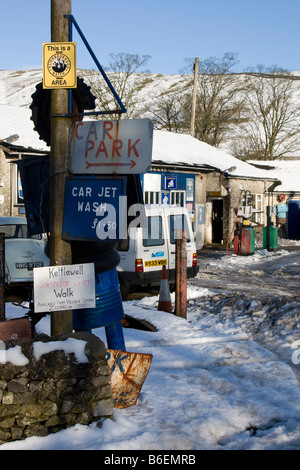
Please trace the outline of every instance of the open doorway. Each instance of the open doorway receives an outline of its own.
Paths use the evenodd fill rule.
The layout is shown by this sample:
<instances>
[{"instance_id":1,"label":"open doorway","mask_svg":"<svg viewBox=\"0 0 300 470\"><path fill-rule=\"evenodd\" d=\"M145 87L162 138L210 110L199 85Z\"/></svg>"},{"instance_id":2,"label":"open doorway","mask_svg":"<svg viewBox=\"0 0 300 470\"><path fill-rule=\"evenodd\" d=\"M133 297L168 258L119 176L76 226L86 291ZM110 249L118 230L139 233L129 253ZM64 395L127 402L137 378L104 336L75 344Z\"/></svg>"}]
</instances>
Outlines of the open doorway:
<instances>
[{"instance_id":1,"label":"open doorway","mask_svg":"<svg viewBox=\"0 0 300 470\"><path fill-rule=\"evenodd\" d=\"M211 200L212 204L212 243L223 243L223 199L219 198L220 199L215 199Z\"/></svg>"}]
</instances>

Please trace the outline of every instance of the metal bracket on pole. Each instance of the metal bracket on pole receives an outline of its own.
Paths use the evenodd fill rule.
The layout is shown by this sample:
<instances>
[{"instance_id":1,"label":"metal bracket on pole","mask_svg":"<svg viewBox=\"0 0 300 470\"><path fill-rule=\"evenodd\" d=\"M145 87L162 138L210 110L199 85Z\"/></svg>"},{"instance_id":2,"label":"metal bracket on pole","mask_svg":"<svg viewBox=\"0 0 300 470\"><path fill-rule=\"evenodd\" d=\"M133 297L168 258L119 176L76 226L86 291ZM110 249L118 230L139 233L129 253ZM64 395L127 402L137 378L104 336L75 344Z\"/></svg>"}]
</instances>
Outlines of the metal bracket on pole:
<instances>
[{"instance_id":1,"label":"metal bracket on pole","mask_svg":"<svg viewBox=\"0 0 300 470\"><path fill-rule=\"evenodd\" d=\"M96 111L85 113L72 113L72 91L70 88L68 91L68 114L53 114L52 117L65 117L84 116L93 115L116 114L120 114L128 112L125 107L110 81L86 39L78 24L73 16L74 15L64 15L69 21L69 41L72 42L73 36L72 26L74 25L83 42L90 54L98 68L98 69L105 81L113 95L120 107L120 109L113 110L109 111Z\"/></svg>"}]
</instances>

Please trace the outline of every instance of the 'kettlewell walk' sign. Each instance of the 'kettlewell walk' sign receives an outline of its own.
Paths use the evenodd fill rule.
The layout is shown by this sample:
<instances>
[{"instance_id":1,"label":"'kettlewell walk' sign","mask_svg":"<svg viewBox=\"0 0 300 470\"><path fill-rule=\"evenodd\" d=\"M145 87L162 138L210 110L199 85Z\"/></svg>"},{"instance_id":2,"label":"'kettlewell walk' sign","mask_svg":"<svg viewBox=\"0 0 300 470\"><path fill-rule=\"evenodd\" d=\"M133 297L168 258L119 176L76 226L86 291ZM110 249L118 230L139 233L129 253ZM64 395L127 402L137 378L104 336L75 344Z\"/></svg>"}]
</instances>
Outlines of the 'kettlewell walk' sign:
<instances>
[{"instance_id":1,"label":"'kettlewell walk' sign","mask_svg":"<svg viewBox=\"0 0 300 470\"><path fill-rule=\"evenodd\" d=\"M87 308L95 308L95 278L94 263L84 263L86 264L55 266L51 266L38 268L34 268L34 312L46 312L68 310Z\"/></svg>"}]
</instances>

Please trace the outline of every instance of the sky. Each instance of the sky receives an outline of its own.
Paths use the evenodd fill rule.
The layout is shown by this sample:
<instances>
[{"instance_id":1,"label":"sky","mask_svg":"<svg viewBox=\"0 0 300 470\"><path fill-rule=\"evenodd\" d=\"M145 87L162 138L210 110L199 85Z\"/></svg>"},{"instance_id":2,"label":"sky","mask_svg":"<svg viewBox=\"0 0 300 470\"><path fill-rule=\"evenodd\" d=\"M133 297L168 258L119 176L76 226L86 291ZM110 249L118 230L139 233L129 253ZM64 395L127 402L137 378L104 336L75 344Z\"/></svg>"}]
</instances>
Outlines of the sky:
<instances>
[{"instance_id":1,"label":"sky","mask_svg":"<svg viewBox=\"0 0 300 470\"><path fill-rule=\"evenodd\" d=\"M196 0L115 0L111 2L100 0L72 0L72 13L101 65L105 67L109 65L109 54L125 53L151 56L146 67L151 73L176 74L185 66L185 58L206 59L210 57L221 57L227 52L237 53L239 62L233 71L240 72L260 64L266 66L276 65L291 71L300 70L300 32L299 28L300 0L212 0L208 1ZM42 43L51 41L50 24L51 0L0 0L1 14L1 29L0 70L20 70L42 68ZM97 69L97 67L75 30L73 40L77 45L77 68Z\"/></svg>"}]
</instances>

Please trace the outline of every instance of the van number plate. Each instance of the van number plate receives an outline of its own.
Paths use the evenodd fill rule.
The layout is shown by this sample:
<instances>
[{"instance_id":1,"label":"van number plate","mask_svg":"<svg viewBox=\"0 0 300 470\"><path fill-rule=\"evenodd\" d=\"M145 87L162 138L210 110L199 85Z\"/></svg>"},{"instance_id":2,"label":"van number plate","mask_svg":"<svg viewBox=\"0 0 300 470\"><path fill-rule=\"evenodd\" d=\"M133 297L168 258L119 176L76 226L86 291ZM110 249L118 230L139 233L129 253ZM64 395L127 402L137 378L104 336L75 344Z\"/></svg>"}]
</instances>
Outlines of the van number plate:
<instances>
[{"instance_id":1,"label":"van number plate","mask_svg":"<svg viewBox=\"0 0 300 470\"><path fill-rule=\"evenodd\" d=\"M157 260L149 261L145 261L145 267L159 266L163 265L167 265L167 259L162 259L164 260Z\"/></svg>"},{"instance_id":2,"label":"van number plate","mask_svg":"<svg viewBox=\"0 0 300 470\"><path fill-rule=\"evenodd\" d=\"M23 262L19 263L15 263L16 268L19 269L24 269L33 270L33 268L38 267L43 267L44 265L44 263L42 262Z\"/></svg>"}]
</instances>

